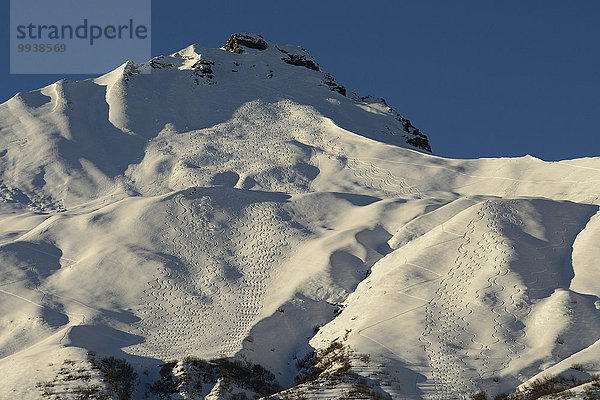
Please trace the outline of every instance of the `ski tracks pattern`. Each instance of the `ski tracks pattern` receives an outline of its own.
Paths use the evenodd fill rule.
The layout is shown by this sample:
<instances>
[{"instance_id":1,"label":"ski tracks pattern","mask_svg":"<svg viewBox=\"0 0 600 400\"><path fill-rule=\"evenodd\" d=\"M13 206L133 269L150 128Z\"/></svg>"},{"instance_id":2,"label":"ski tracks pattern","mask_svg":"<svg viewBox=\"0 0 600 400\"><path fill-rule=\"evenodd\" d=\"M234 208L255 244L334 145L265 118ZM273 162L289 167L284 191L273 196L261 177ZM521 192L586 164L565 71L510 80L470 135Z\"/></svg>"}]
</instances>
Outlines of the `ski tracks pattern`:
<instances>
[{"instance_id":1,"label":"ski tracks pattern","mask_svg":"<svg viewBox=\"0 0 600 400\"><path fill-rule=\"evenodd\" d=\"M488 379L492 379L525 349L521 340L525 335L521 321L530 311L523 299L525 288L520 282L509 275L509 262L514 249L501 232L503 224L521 225L516 209L511 206L512 201L494 201L488 200L482 203L476 214L467 224L462 243L457 248L457 257L436 291L433 298L426 307L424 330L420 338L430 363L432 384L435 389L431 397L437 399L464 398L466 393L477 390L478 382Z\"/></svg>"},{"instance_id":2,"label":"ski tracks pattern","mask_svg":"<svg viewBox=\"0 0 600 400\"><path fill-rule=\"evenodd\" d=\"M395 174L389 170L383 167L375 165L372 161L367 162L355 157L351 157L347 151L339 144L340 140L340 136L329 136L325 138L314 132L303 132L302 138L314 146L322 148L329 159L340 163L351 171L357 183L362 187L368 187L385 195L393 197L400 196L415 196L419 198L425 197L421 191L415 186L410 184L402 177Z\"/></svg>"},{"instance_id":3,"label":"ski tracks pattern","mask_svg":"<svg viewBox=\"0 0 600 400\"><path fill-rule=\"evenodd\" d=\"M233 355L241 346L260 313L266 288L276 265L284 260L290 247L288 240L292 235L291 228L275 204L267 202L259 202L246 205L238 216L233 217L208 196L193 198L178 193L173 199L174 208L167 208L168 218L162 237L171 258L164 258L162 265L156 269L147 285L139 308L142 319L135 332L145 338L145 343L131 347L131 351L146 356L167 359L189 355L202 355L212 357Z\"/></svg>"}]
</instances>

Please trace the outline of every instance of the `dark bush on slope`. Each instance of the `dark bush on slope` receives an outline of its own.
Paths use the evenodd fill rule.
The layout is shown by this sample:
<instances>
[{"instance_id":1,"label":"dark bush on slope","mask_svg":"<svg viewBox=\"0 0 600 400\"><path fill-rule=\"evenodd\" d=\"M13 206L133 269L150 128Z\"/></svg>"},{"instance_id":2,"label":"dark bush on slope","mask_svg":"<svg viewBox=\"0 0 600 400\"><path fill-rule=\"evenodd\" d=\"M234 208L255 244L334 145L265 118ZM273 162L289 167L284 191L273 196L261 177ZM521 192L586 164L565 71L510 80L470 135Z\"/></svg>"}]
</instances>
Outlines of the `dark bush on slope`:
<instances>
[{"instance_id":1,"label":"dark bush on slope","mask_svg":"<svg viewBox=\"0 0 600 400\"><path fill-rule=\"evenodd\" d=\"M595 389L600 390L600 376L591 375L591 379L580 380L573 375L555 375L557 376L548 375L533 381L521 390L516 391L508 394L504 393L497 394L493 400L535 400L547 396L556 397L554 396L569 395L568 390L587 383L592 382L592 387L585 391L586 395L591 400L596 396ZM484 391L470 394L469 398L475 400L487 400L487 395Z\"/></svg>"},{"instance_id":2,"label":"dark bush on slope","mask_svg":"<svg viewBox=\"0 0 600 400\"><path fill-rule=\"evenodd\" d=\"M91 359L92 366L102 373L104 382L108 385L108 390L120 400L127 400L131 399L137 383L138 376L134 369L126 360L117 358L110 356L99 360L93 357Z\"/></svg>"},{"instance_id":3,"label":"dark bush on slope","mask_svg":"<svg viewBox=\"0 0 600 400\"><path fill-rule=\"evenodd\" d=\"M149 391L161 399L170 399L175 393L185 393L190 396L199 395L207 384L212 386L220 379L222 383L220 395L224 395L231 389L236 387L253 392L261 396L267 396L279 391L283 388L277 383L275 375L260 365L253 364L245 360L222 358L209 361L193 357L187 357L180 363L175 360L162 365L160 371L161 379L153 383ZM229 394L231 398L246 396L241 394Z\"/></svg>"}]
</instances>

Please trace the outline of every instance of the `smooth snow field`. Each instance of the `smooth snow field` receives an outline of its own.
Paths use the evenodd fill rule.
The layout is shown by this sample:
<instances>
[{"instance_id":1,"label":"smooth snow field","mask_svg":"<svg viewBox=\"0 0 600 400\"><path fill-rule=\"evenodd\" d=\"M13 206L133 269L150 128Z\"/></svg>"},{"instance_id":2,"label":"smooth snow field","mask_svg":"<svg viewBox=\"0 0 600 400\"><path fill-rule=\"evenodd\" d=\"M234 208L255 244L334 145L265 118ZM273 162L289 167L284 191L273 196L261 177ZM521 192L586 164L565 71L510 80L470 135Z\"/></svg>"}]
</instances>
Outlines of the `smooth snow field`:
<instances>
[{"instance_id":1,"label":"smooth snow field","mask_svg":"<svg viewBox=\"0 0 600 400\"><path fill-rule=\"evenodd\" d=\"M243 47L243 54L194 46L141 65L130 62L100 78L76 82L63 80L34 92L20 93L0 106L0 323L0 399L77 398L65 378L45 395L37 384L54 380L67 359L74 365L87 365L89 352L126 359L139 375L133 399L160 398L148 390L164 362L191 356L207 359L240 356L271 371L281 387L290 388L299 372L297 361L337 340L352 350L352 373L365 379L379 394L396 399L465 399L471 392L506 393L537 377L568 372L579 363L589 373L600 372L600 157L546 163L534 157L457 160L433 155L411 138L423 136L380 99L340 93L339 86L302 48L269 44L265 50ZM340 399L349 384L343 380L339 384L301 385L309 399ZM200 394L176 393L171 398L227 398L215 383ZM311 61L316 69L282 61L290 54ZM98 371L85 382L104 385Z\"/></svg>"}]
</instances>

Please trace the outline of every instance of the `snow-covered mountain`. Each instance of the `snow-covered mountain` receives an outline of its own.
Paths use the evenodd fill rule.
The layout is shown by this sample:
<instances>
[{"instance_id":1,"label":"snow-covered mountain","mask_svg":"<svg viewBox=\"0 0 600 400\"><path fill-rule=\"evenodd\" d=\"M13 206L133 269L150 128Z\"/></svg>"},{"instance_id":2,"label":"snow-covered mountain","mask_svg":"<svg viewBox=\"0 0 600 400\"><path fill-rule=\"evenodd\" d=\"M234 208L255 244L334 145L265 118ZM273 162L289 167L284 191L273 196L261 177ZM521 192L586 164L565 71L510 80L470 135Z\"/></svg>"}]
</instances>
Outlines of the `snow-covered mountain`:
<instances>
[{"instance_id":1,"label":"snow-covered mountain","mask_svg":"<svg viewBox=\"0 0 600 400\"><path fill-rule=\"evenodd\" d=\"M591 374L600 371L600 244L600 158L545 162L533 157L457 160L432 155L427 137L379 98L358 96L338 83L302 47L275 45L254 34L235 34L218 50L194 45L143 64L127 63L100 78L76 82L63 80L36 91L18 94L0 106L0 305L0 398L103 398L103 393L118 398L225 398L260 397L282 398L357 398L434 399L461 398L482 389L493 395L531 386L532 380L546 374L577 374L576 393L594 386Z\"/></svg>"}]
</instances>

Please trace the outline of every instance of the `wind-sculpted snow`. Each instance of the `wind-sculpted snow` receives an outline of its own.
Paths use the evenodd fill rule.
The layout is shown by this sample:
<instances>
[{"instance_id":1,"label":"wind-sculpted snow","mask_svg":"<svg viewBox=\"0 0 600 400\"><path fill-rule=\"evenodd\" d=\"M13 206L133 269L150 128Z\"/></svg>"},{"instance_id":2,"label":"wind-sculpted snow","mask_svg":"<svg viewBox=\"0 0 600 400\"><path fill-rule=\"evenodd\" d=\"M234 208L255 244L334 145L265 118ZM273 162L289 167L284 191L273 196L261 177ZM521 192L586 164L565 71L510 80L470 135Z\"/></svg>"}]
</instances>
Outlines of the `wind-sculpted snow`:
<instances>
[{"instance_id":1,"label":"wind-sculpted snow","mask_svg":"<svg viewBox=\"0 0 600 400\"><path fill-rule=\"evenodd\" d=\"M174 375L194 356L206 359L236 357L271 370L281 386L290 388L299 374L306 379L314 349L326 349L332 342L345 351L352 368L334 379L325 371L287 393L323 399L339 398L360 386L394 398L435 399L463 398L481 388L492 394L509 391L548 372L559 374L580 362L589 373L600 372L600 300L597 285L600 167L599 158L546 162L531 157L455 160L428 154L427 137L380 99L356 96L338 83L303 48L270 44L255 34L234 35L223 49L206 49L195 45L144 64L127 63L105 76L80 82L61 81L37 91L19 94L0 107L0 398L34 399L54 388L62 398L75 398L68 381L49 387L66 359L88 366L87 351L128 360L139 375L135 399L153 398L150 385L170 377L160 375L160 364L176 359ZM230 398L243 386L213 380L201 390L208 398Z\"/></svg>"}]
</instances>

